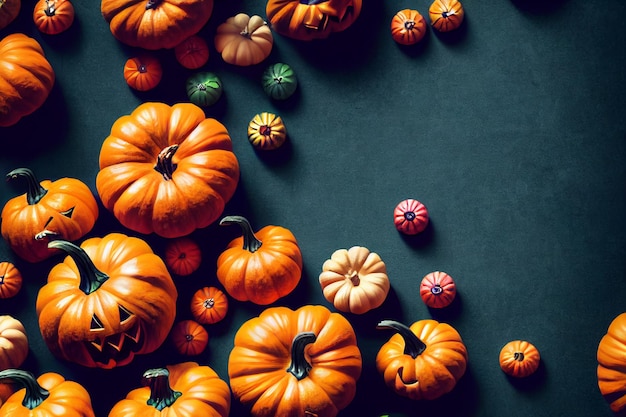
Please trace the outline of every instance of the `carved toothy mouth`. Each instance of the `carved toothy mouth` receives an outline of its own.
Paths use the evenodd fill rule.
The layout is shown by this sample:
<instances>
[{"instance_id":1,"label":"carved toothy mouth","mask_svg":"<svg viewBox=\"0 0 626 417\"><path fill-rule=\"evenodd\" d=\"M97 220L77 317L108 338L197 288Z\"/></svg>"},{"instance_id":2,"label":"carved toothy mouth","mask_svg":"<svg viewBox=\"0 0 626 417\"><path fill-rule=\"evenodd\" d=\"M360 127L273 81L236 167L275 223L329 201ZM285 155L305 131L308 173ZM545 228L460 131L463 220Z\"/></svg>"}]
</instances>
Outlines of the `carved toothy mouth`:
<instances>
[{"instance_id":1,"label":"carved toothy mouth","mask_svg":"<svg viewBox=\"0 0 626 417\"><path fill-rule=\"evenodd\" d=\"M128 330L118 333L106 336L96 336L96 338L85 343L87 351L94 362L107 366L123 364L127 362L133 357L134 353L139 351L142 346L142 335L141 328L137 319ZM120 305L119 307L120 323L122 326L135 316L129 310ZM98 316L94 314L91 321L90 330L95 333L105 331L105 328Z\"/></svg>"}]
</instances>

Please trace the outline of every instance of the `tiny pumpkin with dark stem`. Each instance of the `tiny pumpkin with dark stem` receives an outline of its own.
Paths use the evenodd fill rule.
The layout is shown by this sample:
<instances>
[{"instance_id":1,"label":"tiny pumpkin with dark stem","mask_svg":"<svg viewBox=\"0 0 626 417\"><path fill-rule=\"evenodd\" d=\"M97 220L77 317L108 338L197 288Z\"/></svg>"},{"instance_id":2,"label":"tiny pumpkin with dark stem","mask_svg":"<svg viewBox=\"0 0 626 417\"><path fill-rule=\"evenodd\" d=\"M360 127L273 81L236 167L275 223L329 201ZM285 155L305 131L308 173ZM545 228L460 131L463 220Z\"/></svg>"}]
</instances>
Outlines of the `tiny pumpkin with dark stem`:
<instances>
[{"instance_id":1,"label":"tiny pumpkin with dark stem","mask_svg":"<svg viewBox=\"0 0 626 417\"><path fill-rule=\"evenodd\" d=\"M249 141L254 148L260 150L274 150L282 146L285 142L287 138L287 130L282 118L274 113L267 112L263 112L255 115L249 123L247 133Z\"/></svg>"},{"instance_id":2,"label":"tiny pumpkin with dark stem","mask_svg":"<svg viewBox=\"0 0 626 417\"><path fill-rule=\"evenodd\" d=\"M404 9L397 12L393 17L391 21L391 35L393 40L402 45L412 45L421 41L425 36L428 27L424 18L417 10L411 9Z\"/></svg>"},{"instance_id":3,"label":"tiny pumpkin with dark stem","mask_svg":"<svg viewBox=\"0 0 626 417\"><path fill-rule=\"evenodd\" d=\"M420 284L420 295L424 303L431 308L443 308L449 306L454 300L456 296L456 284L450 275L441 271L435 271L425 275Z\"/></svg>"},{"instance_id":4,"label":"tiny pumpkin with dark stem","mask_svg":"<svg viewBox=\"0 0 626 417\"><path fill-rule=\"evenodd\" d=\"M535 345L525 340L512 340L505 344L502 348L499 355L499 363L502 370L505 374L517 378L524 378L529 376L536 372L540 364L541 357L539 352Z\"/></svg>"},{"instance_id":5,"label":"tiny pumpkin with dark stem","mask_svg":"<svg viewBox=\"0 0 626 417\"><path fill-rule=\"evenodd\" d=\"M214 324L224 319L228 312L229 306L228 298L225 293L218 288L212 286L209 286L198 289L192 296L190 304L191 313L195 320L202 324Z\"/></svg>"},{"instance_id":6,"label":"tiny pumpkin with dark stem","mask_svg":"<svg viewBox=\"0 0 626 417\"><path fill-rule=\"evenodd\" d=\"M22 287L23 281L23 276L17 267L12 262L4 261L0 263L0 299L12 298L18 294Z\"/></svg>"},{"instance_id":7,"label":"tiny pumpkin with dark stem","mask_svg":"<svg viewBox=\"0 0 626 417\"><path fill-rule=\"evenodd\" d=\"M462 3L458 0L435 0L431 5L429 9L429 15L432 27L441 32L449 32L459 28L464 20L465 12Z\"/></svg>"},{"instance_id":8,"label":"tiny pumpkin with dark stem","mask_svg":"<svg viewBox=\"0 0 626 417\"><path fill-rule=\"evenodd\" d=\"M11 381L14 386L23 388L18 390L7 399L0 409L0 417L28 417L32 416L43 417L71 416L76 417L95 417L90 395L85 387L74 381L67 380L60 374L53 372L42 373L37 379L31 372L13 368L0 371L0 382Z\"/></svg>"},{"instance_id":9,"label":"tiny pumpkin with dark stem","mask_svg":"<svg viewBox=\"0 0 626 417\"><path fill-rule=\"evenodd\" d=\"M200 35L192 35L180 43L174 48L175 58L179 64L188 69L198 69L208 62L210 54L209 48L207 42Z\"/></svg>"},{"instance_id":10,"label":"tiny pumpkin with dark stem","mask_svg":"<svg viewBox=\"0 0 626 417\"><path fill-rule=\"evenodd\" d=\"M203 71L192 75L187 78L186 85L187 96L192 103L201 107L207 107L213 105L219 101L223 93L223 84L220 78L215 73Z\"/></svg>"},{"instance_id":11,"label":"tiny pumpkin with dark stem","mask_svg":"<svg viewBox=\"0 0 626 417\"><path fill-rule=\"evenodd\" d=\"M398 203L394 209L393 219L396 229L402 233L409 235L417 235L425 230L429 222L429 214L425 205L416 199L409 198Z\"/></svg>"},{"instance_id":12,"label":"tiny pumpkin with dark stem","mask_svg":"<svg viewBox=\"0 0 626 417\"><path fill-rule=\"evenodd\" d=\"M298 79L292 67L287 64L279 62L271 65L266 68L262 75L262 84L264 92L271 98L277 100L286 100L294 94L298 85Z\"/></svg>"},{"instance_id":13,"label":"tiny pumpkin with dark stem","mask_svg":"<svg viewBox=\"0 0 626 417\"><path fill-rule=\"evenodd\" d=\"M43 33L50 35L57 35L69 29L73 24L75 17L75 12L73 4L70 0L38 0L33 11L33 20L37 28Z\"/></svg>"},{"instance_id":14,"label":"tiny pumpkin with dark stem","mask_svg":"<svg viewBox=\"0 0 626 417\"><path fill-rule=\"evenodd\" d=\"M156 87L161 81L163 75L163 71L161 63L158 58L153 55L147 54L140 54L140 55L129 58L124 65L123 74L125 80L129 87L139 91L148 91Z\"/></svg>"},{"instance_id":15,"label":"tiny pumpkin with dark stem","mask_svg":"<svg viewBox=\"0 0 626 417\"><path fill-rule=\"evenodd\" d=\"M181 276L187 276L192 274L200 267L202 259L202 250L196 241L189 237L181 237L179 238L171 239L167 244L165 248L164 259L167 266L174 274Z\"/></svg>"},{"instance_id":16,"label":"tiny pumpkin with dark stem","mask_svg":"<svg viewBox=\"0 0 626 417\"><path fill-rule=\"evenodd\" d=\"M175 349L179 354L187 356L196 356L203 352L207 347L209 340L209 335L206 329L199 323L194 320L181 320L174 325L170 334L170 339L173 344Z\"/></svg>"}]
</instances>

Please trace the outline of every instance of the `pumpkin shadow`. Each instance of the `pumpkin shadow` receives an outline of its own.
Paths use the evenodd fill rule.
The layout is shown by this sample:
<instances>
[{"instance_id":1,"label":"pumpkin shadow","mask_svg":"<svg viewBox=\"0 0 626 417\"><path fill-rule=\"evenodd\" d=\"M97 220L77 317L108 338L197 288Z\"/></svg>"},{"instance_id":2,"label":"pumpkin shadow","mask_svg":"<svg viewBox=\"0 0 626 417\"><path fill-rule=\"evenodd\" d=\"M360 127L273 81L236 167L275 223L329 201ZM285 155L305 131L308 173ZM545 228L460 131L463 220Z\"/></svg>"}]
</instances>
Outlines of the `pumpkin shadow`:
<instances>
[{"instance_id":1,"label":"pumpkin shadow","mask_svg":"<svg viewBox=\"0 0 626 417\"><path fill-rule=\"evenodd\" d=\"M532 374L526 377L521 378L512 376L505 374L507 381L514 387L518 390L528 393L537 392L541 391L546 382L548 377L546 368L544 363L542 359L539 363L537 370Z\"/></svg>"},{"instance_id":2,"label":"pumpkin shadow","mask_svg":"<svg viewBox=\"0 0 626 417\"><path fill-rule=\"evenodd\" d=\"M429 218L429 221L426 227L422 232L415 235L410 235L400 232L398 232L405 243L415 249L420 249L431 245L434 239L435 233L435 226L433 220Z\"/></svg>"},{"instance_id":3,"label":"pumpkin shadow","mask_svg":"<svg viewBox=\"0 0 626 417\"><path fill-rule=\"evenodd\" d=\"M445 32L439 31L433 28L432 30L434 33L435 37L443 43L449 45L455 45L459 44L465 40L469 31L467 26L471 26L469 20L466 14L463 20L458 28Z\"/></svg>"},{"instance_id":4,"label":"pumpkin shadow","mask_svg":"<svg viewBox=\"0 0 626 417\"><path fill-rule=\"evenodd\" d=\"M436 308L428 307L429 312L432 318L440 322L447 322L445 323L453 322L462 315L463 303L462 295L457 292L454 299L451 304L446 307L442 308Z\"/></svg>"},{"instance_id":5,"label":"pumpkin shadow","mask_svg":"<svg viewBox=\"0 0 626 417\"><path fill-rule=\"evenodd\" d=\"M270 166L282 166L286 164L291 160L293 153L293 145L288 133L286 140L279 148L271 150L263 150L254 148L254 152L261 161Z\"/></svg>"},{"instance_id":6,"label":"pumpkin shadow","mask_svg":"<svg viewBox=\"0 0 626 417\"><path fill-rule=\"evenodd\" d=\"M421 40L415 44L411 45L407 45L401 44L396 42L399 50L407 56L411 58L417 58L424 55L429 47L432 40L432 29L428 29Z\"/></svg>"}]
</instances>

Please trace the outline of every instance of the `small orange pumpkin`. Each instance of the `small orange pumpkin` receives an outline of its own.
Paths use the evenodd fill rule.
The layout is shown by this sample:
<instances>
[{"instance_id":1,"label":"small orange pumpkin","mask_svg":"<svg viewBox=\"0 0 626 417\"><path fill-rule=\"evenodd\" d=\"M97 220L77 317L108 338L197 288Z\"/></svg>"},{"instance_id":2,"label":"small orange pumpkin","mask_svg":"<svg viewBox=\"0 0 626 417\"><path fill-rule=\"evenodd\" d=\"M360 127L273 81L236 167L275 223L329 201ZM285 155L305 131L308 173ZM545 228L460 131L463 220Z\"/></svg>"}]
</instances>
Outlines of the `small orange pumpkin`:
<instances>
[{"instance_id":1,"label":"small orange pumpkin","mask_svg":"<svg viewBox=\"0 0 626 417\"><path fill-rule=\"evenodd\" d=\"M443 308L449 306L455 298L456 294L456 285L451 276L444 272L436 271L428 274L423 278L420 284L420 295L423 301L428 307L435 308Z\"/></svg>"},{"instance_id":2,"label":"small orange pumpkin","mask_svg":"<svg viewBox=\"0 0 626 417\"><path fill-rule=\"evenodd\" d=\"M381 347L376 356L376 367L383 376L386 385L399 395L414 400L433 400L451 391L466 371L468 357L466 348L458 332L448 324L429 319L416 321L410 327L393 320L383 320L378 324L377 329L392 329L397 332Z\"/></svg>"},{"instance_id":3,"label":"small orange pumpkin","mask_svg":"<svg viewBox=\"0 0 626 417\"><path fill-rule=\"evenodd\" d=\"M379 255L364 247L355 246L348 249L340 249L335 251L328 260L324 262L319 278L319 282L325 298L339 310L343 312L350 312L356 314L362 314L380 306L386 300L390 287L390 282L387 273L386 266Z\"/></svg>"},{"instance_id":4,"label":"small orange pumpkin","mask_svg":"<svg viewBox=\"0 0 626 417\"><path fill-rule=\"evenodd\" d=\"M265 305L270 304L292 292L300 281L302 270L302 255L295 237L291 231L281 226L269 225L254 233L250 224L247 219L241 216L226 216L220 221L220 225L228 225L235 224L240 226L242 230L242 236L233 239L219 256L217 262L217 278L225 288L227 293L237 300L242 301L250 301L256 304Z\"/></svg>"},{"instance_id":5,"label":"small orange pumpkin","mask_svg":"<svg viewBox=\"0 0 626 417\"><path fill-rule=\"evenodd\" d=\"M425 19L417 10L411 9L404 9L397 12L393 17L391 21L391 34L393 39L398 43L404 45L412 45L417 43L423 39L427 30L427 25Z\"/></svg>"},{"instance_id":6,"label":"small orange pumpkin","mask_svg":"<svg viewBox=\"0 0 626 417\"><path fill-rule=\"evenodd\" d=\"M529 376L536 372L540 364L540 354L537 348L529 342L524 340L514 340L505 344L502 348L499 355L499 363L503 372L513 377L522 378Z\"/></svg>"},{"instance_id":7,"label":"small orange pumpkin","mask_svg":"<svg viewBox=\"0 0 626 417\"><path fill-rule=\"evenodd\" d=\"M0 318L0 370L12 368L17 368L21 366L27 357L29 352L29 342L25 327L21 321L10 315L2 315Z\"/></svg>"},{"instance_id":8,"label":"small orange pumpkin","mask_svg":"<svg viewBox=\"0 0 626 417\"><path fill-rule=\"evenodd\" d=\"M606 332L602 337L597 348L597 381L600 392L614 413L626 414L626 355L623 353L626 352L626 311L615 317L611 322Z\"/></svg>"},{"instance_id":9,"label":"small orange pumpkin","mask_svg":"<svg viewBox=\"0 0 626 417\"><path fill-rule=\"evenodd\" d=\"M160 83L163 73L162 66L158 58L152 55L143 54L138 56L132 57L127 60L124 66L123 73L126 83L132 88L139 91L147 91L153 89Z\"/></svg>"},{"instance_id":10,"label":"small orange pumpkin","mask_svg":"<svg viewBox=\"0 0 626 417\"><path fill-rule=\"evenodd\" d=\"M249 141L255 149L264 150L273 150L278 148L284 144L287 138L287 131L284 123L281 117L273 113L267 112L263 112L255 115L249 123L247 132Z\"/></svg>"},{"instance_id":11,"label":"small orange pumpkin","mask_svg":"<svg viewBox=\"0 0 626 417\"><path fill-rule=\"evenodd\" d=\"M228 311L229 305L228 299L225 293L216 287L204 287L197 290L192 296L190 305L191 313L195 320L202 324L214 324L224 319Z\"/></svg>"},{"instance_id":12,"label":"small orange pumpkin","mask_svg":"<svg viewBox=\"0 0 626 417\"><path fill-rule=\"evenodd\" d=\"M270 55L273 45L273 37L271 29L264 19L257 15L250 16L244 13L239 13L218 26L216 32L214 40L216 50L220 53L224 61L230 64L241 66L248 66L257 64L263 61Z\"/></svg>"},{"instance_id":13,"label":"small orange pumpkin","mask_svg":"<svg viewBox=\"0 0 626 417\"><path fill-rule=\"evenodd\" d=\"M458 0L435 0L431 5L429 9L429 15L433 28L441 32L448 32L459 28L464 19L464 9L462 3Z\"/></svg>"},{"instance_id":14,"label":"small orange pumpkin","mask_svg":"<svg viewBox=\"0 0 626 417\"><path fill-rule=\"evenodd\" d=\"M199 323L193 320L183 320L178 322L174 325L170 334L170 338L177 352L182 355L189 356L193 356L198 355L204 351L208 345L209 335L206 329Z\"/></svg>"},{"instance_id":15,"label":"small orange pumpkin","mask_svg":"<svg viewBox=\"0 0 626 417\"><path fill-rule=\"evenodd\" d=\"M19 14L21 7L21 0L0 0L0 30L6 27L16 19Z\"/></svg>"},{"instance_id":16,"label":"small orange pumpkin","mask_svg":"<svg viewBox=\"0 0 626 417\"><path fill-rule=\"evenodd\" d=\"M165 249L164 260L169 269L176 275L185 276L191 275L194 272L200 267L202 258L202 253L199 245L191 237L182 237L172 239L168 242Z\"/></svg>"},{"instance_id":17,"label":"small orange pumpkin","mask_svg":"<svg viewBox=\"0 0 626 417\"><path fill-rule=\"evenodd\" d=\"M23 283L23 278L21 273L17 267L12 263L7 261L0 262L0 299L4 299L14 297L20 290Z\"/></svg>"},{"instance_id":18,"label":"small orange pumpkin","mask_svg":"<svg viewBox=\"0 0 626 417\"><path fill-rule=\"evenodd\" d=\"M198 35L192 35L177 45L174 49L175 57L178 63L182 65L184 68L191 69L198 69L208 62L210 54L208 44L203 38Z\"/></svg>"},{"instance_id":19,"label":"small orange pumpkin","mask_svg":"<svg viewBox=\"0 0 626 417\"><path fill-rule=\"evenodd\" d=\"M55 35L63 32L70 28L74 21L75 15L74 6L70 0L38 0L33 11L33 20L38 30L49 35Z\"/></svg>"}]
</instances>

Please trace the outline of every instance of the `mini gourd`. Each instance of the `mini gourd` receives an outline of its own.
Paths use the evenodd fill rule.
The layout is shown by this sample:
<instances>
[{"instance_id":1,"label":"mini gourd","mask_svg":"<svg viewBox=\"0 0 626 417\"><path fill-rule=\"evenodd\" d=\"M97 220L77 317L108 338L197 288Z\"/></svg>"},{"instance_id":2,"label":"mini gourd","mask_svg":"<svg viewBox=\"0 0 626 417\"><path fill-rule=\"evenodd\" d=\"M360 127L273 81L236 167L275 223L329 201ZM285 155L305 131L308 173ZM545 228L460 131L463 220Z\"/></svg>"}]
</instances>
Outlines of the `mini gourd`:
<instances>
[{"instance_id":1,"label":"mini gourd","mask_svg":"<svg viewBox=\"0 0 626 417\"><path fill-rule=\"evenodd\" d=\"M273 38L272 31L263 18L257 15L250 16L244 13L240 13L229 18L217 27L214 42L216 50L221 54L223 60L227 63L239 66L249 66L258 64L264 60L270 55L273 45Z\"/></svg>"},{"instance_id":2,"label":"mini gourd","mask_svg":"<svg viewBox=\"0 0 626 417\"><path fill-rule=\"evenodd\" d=\"M209 340L209 335L206 329L199 323L194 320L187 319L175 323L169 337L176 351L183 356L195 356L201 354L207 347Z\"/></svg>"},{"instance_id":3,"label":"mini gourd","mask_svg":"<svg viewBox=\"0 0 626 417\"><path fill-rule=\"evenodd\" d=\"M17 295L21 289L23 284L23 277L19 269L12 262L4 261L0 263L0 299L4 299L11 298Z\"/></svg>"},{"instance_id":4,"label":"mini gourd","mask_svg":"<svg viewBox=\"0 0 626 417\"><path fill-rule=\"evenodd\" d=\"M287 64L279 62L271 65L266 68L262 75L262 86L265 93L271 98L275 100L286 100L294 94L298 85L297 77L292 67Z\"/></svg>"},{"instance_id":5,"label":"mini gourd","mask_svg":"<svg viewBox=\"0 0 626 417\"><path fill-rule=\"evenodd\" d=\"M147 91L154 88L161 82L163 71L161 63L156 56L144 53L130 58L126 61L123 70L123 75L125 80L129 87L139 91Z\"/></svg>"},{"instance_id":6,"label":"mini gourd","mask_svg":"<svg viewBox=\"0 0 626 417\"><path fill-rule=\"evenodd\" d=\"M33 11L33 20L37 29L43 33L50 35L57 35L69 29L73 24L75 16L74 6L70 0L38 0Z\"/></svg>"},{"instance_id":7,"label":"mini gourd","mask_svg":"<svg viewBox=\"0 0 626 417\"><path fill-rule=\"evenodd\" d=\"M196 290L192 296L190 304L191 313L195 320L202 324L214 324L224 319L228 312L229 306L228 298L225 293L218 288L211 286L207 286Z\"/></svg>"},{"instance_id":8,"label":"mini gourd","mask_svg":"<svg viewBox=\"0 0 626 417\"><path fill-rule=\"evenodd\" d=\"M425 35L428 27L424 18L417 10L411 9L404 9L397 12L393 17L391 21L391 31L392 39L398 43L404 45L412 45L421 41Z\"/></svg>"},{"instance_id":9,"label":"mini gourd","mask_svg":"<svg viewBox=\"0 0 626 417\"><path fill-rule=\"evenodd\" d=\"M181 237L179 238L172 239L166 244L164 256L164 260L169 269L175 274L181 276L186 276L190 275L200 267L202 259L202 250L196 241L189 237Z\"/></svg>"},{"instance_id":10,"label":"mini gourd","mask_svg":"<svg viewBox=\"0 0 626 417\"><path fill-rule=\"evenodd\" d=\"M499 356L499 363L502 370L507 375L517 378L524 378L529 376L536 372L539 367L541 358L538 350L535 345L525 340L512 340L504 345L501 350Z\"/></svg>"},{"instance_id":11,"label":"mini gourd","mask_svg":"<svg viewBox=\"0 0 626 417\"><path fill-rule=\"evenodd\" d=\"M420 284L420 296L423 302L430 308L443 308L449 306L454 300L456 296L456 285L452 277L447 273L440 271L434 271L424 276Z\"/></svg>"}]
</instances>

